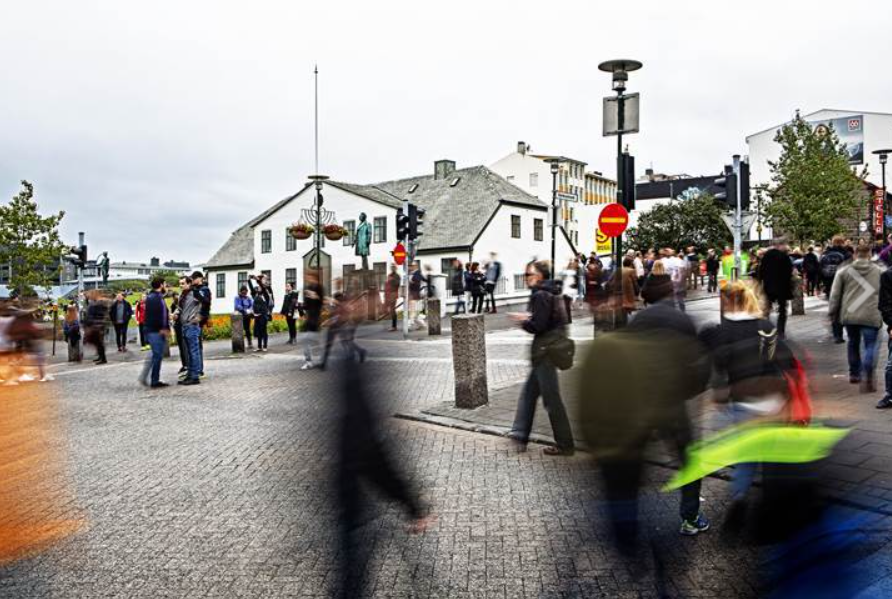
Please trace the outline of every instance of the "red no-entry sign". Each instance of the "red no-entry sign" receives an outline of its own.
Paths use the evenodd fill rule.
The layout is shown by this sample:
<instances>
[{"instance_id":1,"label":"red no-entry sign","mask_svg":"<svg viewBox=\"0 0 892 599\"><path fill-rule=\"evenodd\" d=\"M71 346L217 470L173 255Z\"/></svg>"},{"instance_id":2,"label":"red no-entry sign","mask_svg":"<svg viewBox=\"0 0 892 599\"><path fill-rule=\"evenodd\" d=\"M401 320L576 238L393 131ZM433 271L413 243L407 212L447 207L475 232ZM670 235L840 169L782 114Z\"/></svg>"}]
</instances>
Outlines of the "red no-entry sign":
<instances>
[{"instance_id":1,"label":"red no-entry sign","mask_svg":"<svg viewBox=\"0 0 892 599\"><path fill-rule=\"evenodd\" d=\"M604 234L611 238L620 236L626 229L628 225L629 217L628 213L622 205L618 204L608 204L601 212L598 221L598 229Z\"/></svg>"},{"instance_id":2,"label":"red no-entry sign","mask_svg":"<svg viewBox=\"0 0 892 599\"><path fill-rule=\"evenodd\" d=\"M397 243L392 252L393 257L396 264L401 266L405 262L406 256L406 250L402 243Z\"/></svg>"}]
</instances>

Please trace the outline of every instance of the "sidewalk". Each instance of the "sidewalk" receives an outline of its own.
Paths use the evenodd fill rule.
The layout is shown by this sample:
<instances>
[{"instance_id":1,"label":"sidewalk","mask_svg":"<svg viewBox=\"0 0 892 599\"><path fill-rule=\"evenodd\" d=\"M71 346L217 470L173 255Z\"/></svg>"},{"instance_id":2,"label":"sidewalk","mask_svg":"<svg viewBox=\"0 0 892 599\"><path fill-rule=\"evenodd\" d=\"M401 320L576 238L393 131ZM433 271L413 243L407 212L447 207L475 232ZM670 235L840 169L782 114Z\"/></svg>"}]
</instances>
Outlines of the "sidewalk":
<instances>
[{"instance_id":1,"label":"sidewalk","mask_svg":"<svg viewBox=\"0 0 892 599\"><path fill-rule=\"evenodd\" d=\"M805 316L790 317L788 321L788 338L808 353L812 361L809 371L817 419L834 426L852 427L852 432L839 445L821 469L823 487L833 495L864 508L892 514L892 411L879 411L873 407L884 391L882 375L887 353L884 347L878 353L879 364L878 393L861 395L857 386L849 384L845 345L832 344L826 321L826 302L812 297ZM456 409L452 399L418 411L402 413L399 417L490 434L505 435L510 429L523 382L490 392L489 404L474 410ZM708 392L690 402L689 409L702 436L717 430L717 409ZM575 393L576 371L560 372L561 390L573 425L580 407ZM551 443L552 439L547 415L540 403L533 429L533 441ZM650 459L663 466L671 466L672 462L662 451L662 445L654 444L655 452ZM584 448L580 428L574 425L574 433L580 446ZM587 351L588 343L578 342L578 353ZM720 472L719 477L726 479L728 472Z\"/></svg>"}]
</instances>

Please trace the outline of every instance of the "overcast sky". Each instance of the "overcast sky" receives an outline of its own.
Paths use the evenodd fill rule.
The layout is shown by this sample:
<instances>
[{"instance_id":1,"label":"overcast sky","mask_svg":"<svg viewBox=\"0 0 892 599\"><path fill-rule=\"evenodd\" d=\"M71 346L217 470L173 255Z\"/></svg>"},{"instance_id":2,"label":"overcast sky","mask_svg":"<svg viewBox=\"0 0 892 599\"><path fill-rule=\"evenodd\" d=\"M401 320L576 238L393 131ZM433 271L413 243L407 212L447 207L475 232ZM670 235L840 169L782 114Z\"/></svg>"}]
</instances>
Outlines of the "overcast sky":
<instances>
[{"instance_id":1,"label":"overcast sky","mask_svg":"<svg viewBox=\"0 0 892 599\"><path fill-rule=\"evenodd\" d=\"M641 134L628 138L640 170L651 164L658 172L714 173L735 153L746 154L745 136L788 119L797 107L808 113L823 107L892 113L892 80L886 36L892 25L892 13L883 2L684 1L559 2L509 0L262 2L185 1L56 1L7 3L0 25L2 88L0 114L0 198L11 198L23 178L34 182L41 210L66 210L63 232L71 242L84 229L93 255L107 249L113 260L181 259L205 262L233 229L301 186L313 169L313 64L320 68L320 170L338 180L365 183L432 172L434 159L451 157L460 167L494 163L524 139L536 152L564 154L589 161L589 168L614 176L615 139L601 137L601 98L611 92L609 76L596 70L602 60L626 56L644 62L644 69L631 75L629 90L642 93Z\"/></svg>"}]
</instances>

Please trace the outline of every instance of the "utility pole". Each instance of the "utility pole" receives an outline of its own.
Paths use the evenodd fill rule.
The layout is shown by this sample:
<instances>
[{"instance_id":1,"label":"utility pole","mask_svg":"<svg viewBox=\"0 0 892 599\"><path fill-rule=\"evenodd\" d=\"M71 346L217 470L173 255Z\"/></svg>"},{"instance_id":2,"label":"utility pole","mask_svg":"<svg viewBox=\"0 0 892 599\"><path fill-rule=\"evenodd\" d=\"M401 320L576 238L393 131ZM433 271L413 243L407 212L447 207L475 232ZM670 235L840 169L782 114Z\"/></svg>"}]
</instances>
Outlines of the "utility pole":
<instances>
[{"instance_id":1,"label":"utility pole","mask_svg":"<svg viewBox=\"0 0 892 599\"><path fill-rule=\"evenodd\" d=\"M742 190L740 186L740 165L741 159L740 155L734 154L733 161L734 184L736 188L735 226L733 234L734 240L734 259L733 280L737 281L740 277L740 272L742 264L741 256L742 250L742 230L743 226L742 219L741 194Z\"/></svg>"},{"instance_id":2,"label":"utility pole","mask_svg":"<svg viewBox=\"0 0 892 599\"><path fill-rule=\"evenodd\" d=\"M404 235L401 240L407 249L407 256L403 264L404 307L403 314L403 338L408 340L409 334L409 311L410 306L409 287L409 264L414 258L414 248L409 239L408 232L408 226L406 226ZM406 197L404 204L403 213L408 220L409 209L409 201Z\"/></svg>"},{"instance_id":3,"label":"utility pole","mask_svg":"<svg viewBox=\"0 0 892 599\"><path fill-rule=\"evenodd\" d=\"M86 255L83 263L77 265L77 278L78 282L76 304L78 312L78 321L82 332L86 306L84 305L85 299L83 296L84 292L84 277L83 272L85 265ZM78 244L79 248L85 247L85 232L78 232ZM78 342L78 356L83 356L83 334L80 334Z\"/></svg>"}]
</instances>

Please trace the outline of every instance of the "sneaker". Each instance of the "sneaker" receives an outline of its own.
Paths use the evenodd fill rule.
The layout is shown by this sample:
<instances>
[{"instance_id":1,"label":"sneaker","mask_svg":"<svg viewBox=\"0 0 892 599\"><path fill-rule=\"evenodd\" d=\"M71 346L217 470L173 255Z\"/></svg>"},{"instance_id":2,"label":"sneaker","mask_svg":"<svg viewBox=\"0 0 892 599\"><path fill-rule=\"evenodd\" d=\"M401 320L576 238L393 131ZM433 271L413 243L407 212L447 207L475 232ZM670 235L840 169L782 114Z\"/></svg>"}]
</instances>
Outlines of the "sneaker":
<instances>
[{"instance_id":1,"label":"sneaker","mask_svg":"<svg viewBox=\"0 0 892 599\"><path fill-rule=\"evenodd\" d=\"M268 352L268 348L264 347L261 351L265 353Z\"/></svg>"},{"instance_id":2,"label":"sneaker","mask_svg":"<svg viewBox=\"0 0 892 599\"><path fill-rule=\"evenodd\" d=\"M314 368L314 364L311 361L307 361L302 365L301 370L309 370Z\"/></svg>"},{"instance_id":3,"label":"sneaker","mask_svg":"<svg viewBox=\"0 0 892 599\"><path fill-rule=\"evenodd\" d=\"M144 345L141 347L141 351L148 351L150 350L150 346L148 345Z\"/></svg>"},{"instance_id":4,"label":"sneaker","mask_svg":"<svg viewBox=\"0 0 892 599\"><path fill-rule=\"evenodd\" d=\"M41 382L50 382L55 380L53 376L49 374L45 374L41 379L38 380Z\"/></svg>"},{"instance_id":5,"label":"sneaker","mask_svg":"<svg viewBox=\"0 0 892 599\"><path fill-rule=\"evenodd\" d=\"M879 400L876 405L876 409L887 409L892 408L892 397L886 396Z\"/></svg>"},{"instance_id":6,"label":"sneaker","mask_svg":"<svg viewBox=\"0 0 892 599\"><path fill-rule=\"evenodd\" d=\"M682 536L695 536L700 533L709 530L710 524L708 520L700 513L695 520L691 521L687 520L683 520L679 531Z\"/></svg>"},{"instance_id":7,"label":"sneaker","mask_svg":"<svg viewBox=\"0 0 892 599\"><path fill-rule=\"evenodd\" d=\"M188 386L195 385L199 385L200 383L201 382L197 379L187 379L189 378L182 380L178 381L178 385Z\"/></svg>"},{"instance_id":8,"label":"sneaker","mask_svg":"<svg viewBox=\"0 0 892 599\"><path fill-rule=\"evenodd\" d=\"M860 376L854 375L850 375L849 380L850 384L860 384L861 380Z\"/></svg>"},{"instance_id":9,"label":"sneaker","mask_svg":"<svg viewBox=\"0 0 892 599\"><path fill-rule=\"evenodd\" d=\"M21 382L31 382L37 380L32 376L28 374L24 374L19 377L18 381Z\"/></svg>"}]
</instances>

